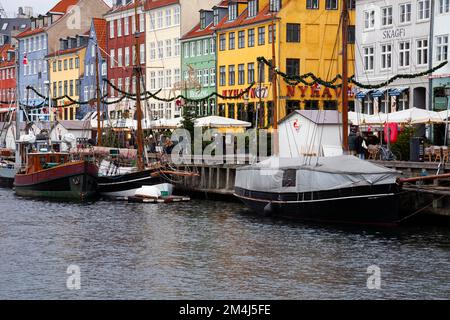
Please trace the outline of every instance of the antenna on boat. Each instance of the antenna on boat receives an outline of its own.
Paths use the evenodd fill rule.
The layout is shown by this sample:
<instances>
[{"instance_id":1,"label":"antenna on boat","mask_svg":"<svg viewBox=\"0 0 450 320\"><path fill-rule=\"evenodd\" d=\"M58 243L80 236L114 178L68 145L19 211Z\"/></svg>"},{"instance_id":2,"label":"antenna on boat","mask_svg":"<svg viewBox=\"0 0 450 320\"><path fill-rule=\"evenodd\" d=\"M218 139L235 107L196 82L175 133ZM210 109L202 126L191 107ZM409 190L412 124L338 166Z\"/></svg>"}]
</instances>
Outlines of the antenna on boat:
<instances>
[{"instance_id":1,"label":"antenna on boat","mask_svg":"<svg viewBox=\"0 0 450 320\"><path fill-rule=\"evenodd\" d=\"M101 114L102 116L101 109L101 92L100 88L99 69L99 59L98 55L99 55L98 43L96 43L96 56L95 60L96 70L96 77L97 97L97 144L98 146L102 146L102 137L101 118Z\"/></svg>"},{"instance_id":2,"label":"antenna on boat","mask_svg":"<svg viewBox=\"0 0 450 320\"><path fill-rule=\"evenodd\" d=\"M275 22L276 12L275 8L271 8L272 18L271 26L272 30L271 34L272 48L272 73L273 107L273 118L274 122L273 127L273 133L272 137L273 141L273 149L274 147L273 154L277 157L279 154L278 127L278 96L277 85L276 58L276 49L275 42L276 38Z\"/></svg>"},{"instance_id":3,"label":"antenna on boat","mask_svg":"<svg viewBox=\"0 0 450 320\"><path fill-rule=\"evenodd\" d=\"M139 24L138 7L140 0L135 0L134 4L135 16L135 23L136 27L135 34L135 48L136 56L135 61L134 70L136 74L136 101L137 123L137 143L138 147L137 156L137 166L139 171L144 170L143 147L143 138L142 121L141 98L141 71L142 73L141 63L139 41L139 33L140 28Z\"/></svg>"},{"instance_id":4,"label":"antenna on boat","mask_svg":"<svg viewBox=\"0 0 450 320\"><path fill-rule=\"evenodd\" d=\"M346 154L349 150L348 141L348 134L349 136L348 127L348 22L348 13L347 0L342 0L342 11L341 15L342 23L342 86L341 90L342 100L342 112L343 134L343 149Z\"/></svg>"}]
</instances>

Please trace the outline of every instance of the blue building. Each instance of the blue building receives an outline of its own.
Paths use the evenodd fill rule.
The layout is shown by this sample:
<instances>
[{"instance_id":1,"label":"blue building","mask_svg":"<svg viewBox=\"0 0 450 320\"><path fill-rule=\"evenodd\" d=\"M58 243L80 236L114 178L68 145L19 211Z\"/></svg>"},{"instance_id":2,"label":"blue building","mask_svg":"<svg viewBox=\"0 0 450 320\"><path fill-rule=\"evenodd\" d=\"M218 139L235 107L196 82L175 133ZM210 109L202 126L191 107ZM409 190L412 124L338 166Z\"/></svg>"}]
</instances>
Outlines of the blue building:
<instances>
[{"instance_id":1,"label":"blue building","mask_svg":"<svg viewBox=\"0 0 450 320\"><path fill-rule=\"evenodd\" d=\"M93 18L89 34L89 41L87 47L84 64L85 68L84 76L81 80L80 101L87 101L92 100L92 103L86 105L82 105L78 108L76 117L80 120L84 118L89 113L93 113L97 111L96 98L96 79L95 70L96 56L98 55L99 63L98 67L99 73L101 96L108 92L107 88L101 78L107 78L107 60L106 53L107 29L107 24L106 20L98 18ZM104 115L103 119L106 119L107 115L107 106L102 104L101 109Z\"/></svg>"}]
</instances>

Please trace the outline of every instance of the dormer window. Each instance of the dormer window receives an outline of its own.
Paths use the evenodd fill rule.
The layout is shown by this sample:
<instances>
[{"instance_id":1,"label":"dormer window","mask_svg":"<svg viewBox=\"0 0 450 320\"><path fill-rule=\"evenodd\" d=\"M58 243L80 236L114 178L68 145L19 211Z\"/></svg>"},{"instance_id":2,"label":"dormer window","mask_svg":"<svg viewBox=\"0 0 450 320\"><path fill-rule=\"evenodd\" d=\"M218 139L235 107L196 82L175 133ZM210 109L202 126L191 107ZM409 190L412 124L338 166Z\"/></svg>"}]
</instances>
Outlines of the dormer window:
<instances>
[{"instance_id":1,"label":"dormer window","mask_svg":"<svg viewBox=\"0 0 450 320\"><path fill-rule=\"evenodd\" d=\"M231 21L233 21L237 19L237 13L238 5L235 3L229 5L229 16L228 20Z\"/></svg>"},{"instance_id":2,"label":"dormer window","mask_svg":"<svg viewBox=\"0 0 450 320\"><path fill-rule=\"evenodd\" d=\"M259 1L257 0L252 0L248 2L248 17L254 17L258 14L259 8Z\"/></svg>"},{"instance_id":3,"label":"dormer window","mask_svg":"<svg viewBox=\"0 0 450 320\"><path fill-rule=\"evenodd\" d=\"M270 0L270 11L273 12L279 12L281 9L281 0Z\"/></svg>"},{"instance_id":4,"label":"dormer window","mask_svg":"<svg viewBox=\"0 0 450 320\"><path fill-rule=\"evenodd\" d=\"M201 29L205 29L206 27L206 14L205 12L201 12L200 21L200 27Z\"/></svg>"},{"instance_id":5,"label":"dormer window","mask_svg":"<svg viewBox=\"0 0 450 320\"><path fill-rule=\"evenodd\" d=\"M214 11L214 26L217 26L219 23L219 11L220 10L216 9Z\"/></svg>"}]
</instances>

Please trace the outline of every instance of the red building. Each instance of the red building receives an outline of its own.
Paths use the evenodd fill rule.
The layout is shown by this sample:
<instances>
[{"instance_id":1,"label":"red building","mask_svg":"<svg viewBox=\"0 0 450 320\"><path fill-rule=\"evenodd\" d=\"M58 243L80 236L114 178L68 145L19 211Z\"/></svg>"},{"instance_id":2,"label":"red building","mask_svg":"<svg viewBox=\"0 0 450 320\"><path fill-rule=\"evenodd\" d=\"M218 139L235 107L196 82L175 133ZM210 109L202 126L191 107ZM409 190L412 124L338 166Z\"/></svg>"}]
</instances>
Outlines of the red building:
<instances>
[{"instance_id":1,"label":"red building","mask_svg":"<svg viewBox=\"0 0 450 320\"><path fill-rule=\"evenodd\" d=\"M145 16L142 6L138 8L138 22L136 26L135 16L134 1L132 1L127 4L121 5L115 5L104 17L107 22L107 33L108 79L118 88L127 92L136 92L136 84L133 66L134 66L136 57L135 38L135 31L139 31L139 38L140 62L143 68L143 73L145 77ZM122 113L131 109L132 101L123 101L119 106L113 105L109 107L109 113L112 118L121 118ZM110 88L108 93L110 97L117 97L122 95ZM144 87L141 82L142 89Z\"/></svg>"},{"instance_id":2,"label":"red building","mask_svg":"<svg viewBox=\"0 0 450 320\"><path fill-rule=\"evenodd\" d=\"M12 103L15 99L16 86L15 61L15 53L14 48L9 43L0 47L0 123L6 115L6 110L10 107L16 107Z\"/></svg>"}]
</instances>

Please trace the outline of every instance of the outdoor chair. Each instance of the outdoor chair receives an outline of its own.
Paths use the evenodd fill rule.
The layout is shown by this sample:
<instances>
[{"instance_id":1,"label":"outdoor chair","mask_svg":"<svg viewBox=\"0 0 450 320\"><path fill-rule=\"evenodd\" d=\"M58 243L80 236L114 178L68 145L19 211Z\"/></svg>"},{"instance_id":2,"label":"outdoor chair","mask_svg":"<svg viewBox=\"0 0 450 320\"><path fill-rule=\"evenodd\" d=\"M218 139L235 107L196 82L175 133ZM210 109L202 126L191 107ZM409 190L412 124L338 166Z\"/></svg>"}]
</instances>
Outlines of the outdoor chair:
<instances>
[{"instance_id":1,"label":"outdoor chair","mask_svg":"<svg viewBox=\"0 0 450 320\"><path fill-rule=\"evenodd\" d=\"M437 146L434 146L433 149L433 151L435 162L441 162L442 160L441 151L441 147Z\"/></svg>"},{"instance_id":2,"label":"outdoor chair","mask_svg":"<svg viewBox=\"0 0 450 320\"><path fill-rule=\"evenodd\" d=\"M369 145L368 148L368 160L376 160L378 156L379 152L380 149L378 145Z\"/></svg>"},{"instance_id":3,"label":"outdoor chair","mask_svg":"<svg viewBox=\"0 0 450 320\"><path fill-rule=\"evenodd\" d=\"M424 153L425 157L425 161L426 160L430 162L432 162L433 158L433 149L432 147L428 147L426 148L425 149Z\"/></svg>"},{"instance_id":4,"label":"outdoor chair","mask_svg":"<svg viewBox=\"0 0 450 320\"><path fill-rule=\"evenodd\" d=\"M443 152L442 153L443 157L443 161L446 162L450 161L449 160L449 150L447 146L443 146L442 148Z\"/></svg>"}]
</instances>

